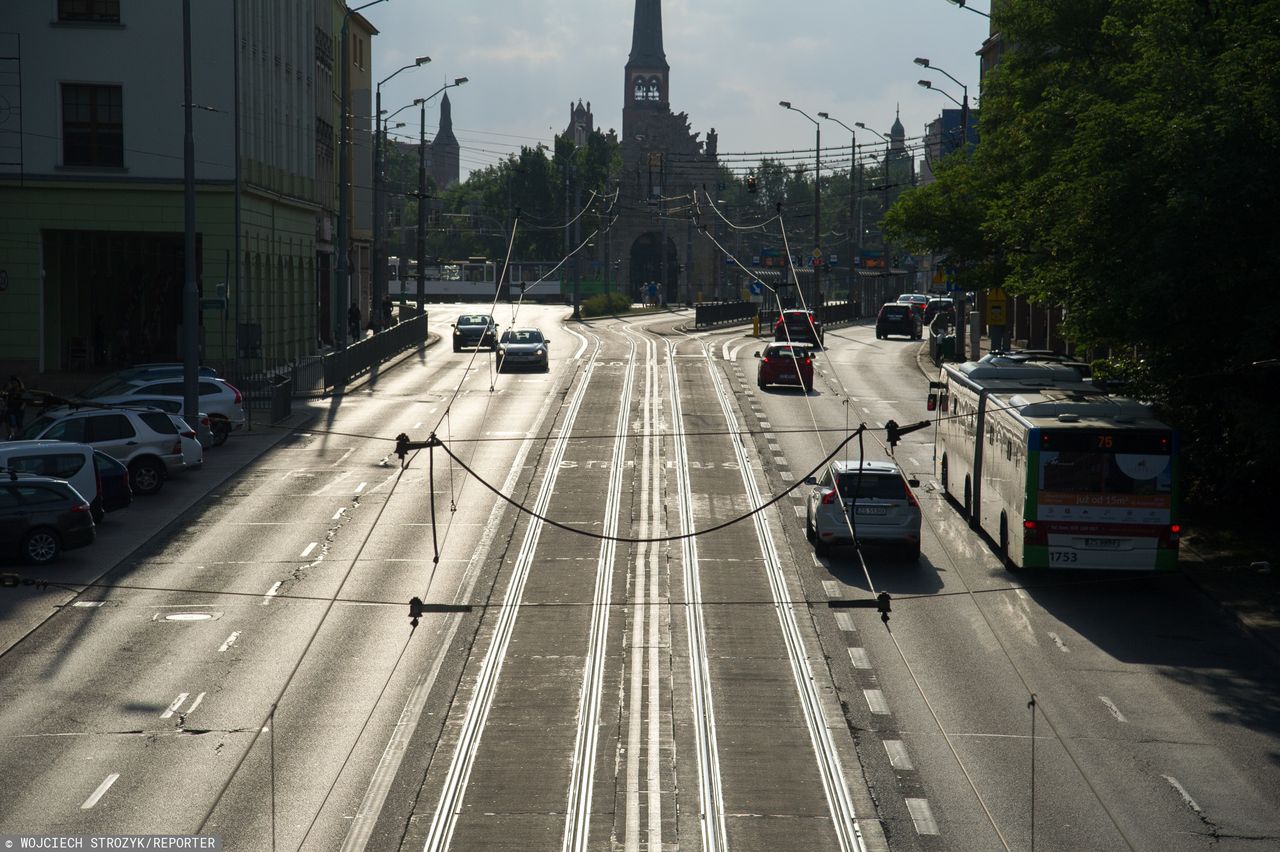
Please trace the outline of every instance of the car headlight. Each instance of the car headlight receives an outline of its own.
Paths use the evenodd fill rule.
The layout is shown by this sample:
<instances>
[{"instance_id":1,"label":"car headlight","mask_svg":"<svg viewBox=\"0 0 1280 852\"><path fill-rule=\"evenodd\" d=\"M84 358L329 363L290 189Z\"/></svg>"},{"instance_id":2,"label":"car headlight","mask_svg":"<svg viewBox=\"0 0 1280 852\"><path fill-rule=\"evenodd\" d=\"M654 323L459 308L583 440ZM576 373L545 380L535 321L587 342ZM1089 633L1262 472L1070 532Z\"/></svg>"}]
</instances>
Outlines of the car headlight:
<instances>
[{"instance_id":1,"label":"car headlight","mask_svg":"<svg viewBox=\"0 0 1280 852\"><path fill-rule=\"evenodd\" d=\"M506 354L506 350L505 346L499 346L497 351L499 355L504 355Z\"/></svg>"},{"instance_id":2,"label":"car headlight","mask_svg":"<svg viewBox=\"0 0 1280 852\"><path fill-rule=\"evenodd\" d=\"M546 355L545 354L545 350L541 348L539 348L535 353L535 355L540 356Z\"/></svg>"},{"instance_id":3,"label":"car headlight","mask_svg":"<svg viewBox=\"0 0 1280 852\"><path fill-rule=\"evenodd\" d=\"M455 328L453 332L454 336L458 336L462 333L457 329Z\"/></svg>"}]
</instances>

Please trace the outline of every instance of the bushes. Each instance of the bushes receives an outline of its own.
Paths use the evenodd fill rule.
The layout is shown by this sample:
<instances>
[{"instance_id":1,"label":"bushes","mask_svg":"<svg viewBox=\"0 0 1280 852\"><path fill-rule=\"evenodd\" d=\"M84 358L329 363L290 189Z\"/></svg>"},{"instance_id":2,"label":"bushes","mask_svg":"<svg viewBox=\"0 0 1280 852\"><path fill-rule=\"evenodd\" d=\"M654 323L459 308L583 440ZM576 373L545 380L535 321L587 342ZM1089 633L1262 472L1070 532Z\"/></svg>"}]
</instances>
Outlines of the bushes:
<instances>
[{"instance_id":1,"label":"bushes","mask_svg":"<svg viewBox=\"0 0 1280 852\"><path fill-rule=\"evenodd\" d=\"M614 292L605 294L600 294L590 297L581 303L581 314L588 317L617 314L629 312L631 305L630 300L623 294Z\"/></svg>"}]
</instances>

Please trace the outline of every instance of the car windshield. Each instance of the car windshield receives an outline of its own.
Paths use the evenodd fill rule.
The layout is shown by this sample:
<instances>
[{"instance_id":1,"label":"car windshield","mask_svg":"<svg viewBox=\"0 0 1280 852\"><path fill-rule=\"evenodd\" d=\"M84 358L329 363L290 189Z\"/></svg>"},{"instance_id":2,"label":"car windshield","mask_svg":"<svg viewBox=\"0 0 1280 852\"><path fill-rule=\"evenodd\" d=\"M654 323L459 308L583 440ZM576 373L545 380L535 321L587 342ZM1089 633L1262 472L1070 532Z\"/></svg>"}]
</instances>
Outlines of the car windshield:
<instances>
[{"instance_id":1,"label":"car windshield","mask_svg":"<svg viewBox=\"0 0 1280 852\"><path fill-rule=\"evenodd\" d=\"M535 344L542 343L544 339L540 331L534 330L520 330L516 331L507 331L502 334L501 342L510 344L512 343L519 344Z\"/></svg>"},{"instance_id":2,"label":"car windshield","mask_svg":"<svg viewBox=\"0 0 1280 852\"><path fill-rule=\"evenodd\" d=\"M484 326L492 323L492 319L486 315L464 315L459 317L457 324L468 326Z\"/></svg>"},{"instance_id":3,"label":"car windshield","mask_svg":"<svg viewBox=\"0 0 1280 852\"><path fill-rule=\"evenodd\" d=\"M24 427L17 437L20 440L34 440L53 424L57 422L59 418L45 416L41 416Z\"/></svg>"},{"instance_id":4,"label":"car windshield","mask_svg":"<svg viewBox=\"0 0 1280 852\"><path fill-rule=\"evenodd\" d=\"M137 381L123 380L118 377L109 377L80 392L78 396L85 399L93 399L128 394L138 387Z\"/></svg>"},{"instance_id":5,"label":"car windshield","mask_svg":"<svg viewBox=\"0 0 1280 852\"><path fill-rule=\"evenodd\" d=\"M782 346L780 347L772 347L766 350L765 357L770 358L782 358L789 359L794 358L802 360L809 358L810 355L808 347L798 347Z\"/></svg>"}]
</instances>

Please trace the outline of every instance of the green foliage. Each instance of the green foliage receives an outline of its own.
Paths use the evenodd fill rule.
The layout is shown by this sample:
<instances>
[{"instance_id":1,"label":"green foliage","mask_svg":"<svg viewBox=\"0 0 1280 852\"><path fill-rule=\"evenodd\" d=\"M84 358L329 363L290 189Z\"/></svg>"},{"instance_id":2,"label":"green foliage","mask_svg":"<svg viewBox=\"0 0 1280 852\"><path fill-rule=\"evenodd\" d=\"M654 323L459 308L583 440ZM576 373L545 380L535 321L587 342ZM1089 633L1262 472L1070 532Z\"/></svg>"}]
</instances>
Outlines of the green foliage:
<instances>
[{"instance_id":1,"label":"green foliage","mask_svg":"<svg viewBox=\"0 0 1280 852\"><path fill-rule=\"evenodd\" d=\"M1280 74L1280 0L1009 0L996 8L1002 39L1012 47L984 80L979 144L970 157L943 169L936 183L904 196L889 217L895 232L919 247L963 257L1009 291L1066 308L1066 334L1080 345L1126 354L1109 365L1161 404L1167 417L1183 428L1183 444L1198 503L1263 505L1280 466L1276 442L1266 434L1278 413L1274 395L1263 393L1259 373L1244 366L1274 355L1280 335L1260 300L1269 301L1280 198Z\"/></svg>"},{"instance_id":2,"label":"green foliage","mask_svg":"<svg viewBox=\"0 0 1280 852\"><path fill-rule=\"evenodd\" d=\"M625 295L615 292L604 294L599 294L582 301L580 309L582 314L587 317L619 314L629 312L632 303Z\"/></svg>"}]
</instances>

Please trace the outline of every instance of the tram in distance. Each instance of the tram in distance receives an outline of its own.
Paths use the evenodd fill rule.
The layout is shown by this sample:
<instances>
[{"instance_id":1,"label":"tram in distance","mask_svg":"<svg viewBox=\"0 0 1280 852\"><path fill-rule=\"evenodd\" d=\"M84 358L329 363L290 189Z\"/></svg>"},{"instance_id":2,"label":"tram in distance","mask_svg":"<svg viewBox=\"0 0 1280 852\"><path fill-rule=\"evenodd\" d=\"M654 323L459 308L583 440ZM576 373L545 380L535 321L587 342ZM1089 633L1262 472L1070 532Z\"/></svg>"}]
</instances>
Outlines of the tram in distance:
<instances>
[{"instance_id":1,"label":"tram in distance","mask_svg":"<svg viewBox=\"0 0 1280 852\"><path fill-rule=\"evenodd\" d=\"M1076 568L1168 571L1176 568L1181 528L1177 518L1178 451L1176 431L1154 418L1149 404L1104 393L1069 365L1024 356L999 354L959 365L944 365L938 382L931 383L929 409L936 411L935 472L945 493L959 503L972 528L980 528L995 542L1002 560L1010 569Z\"/></svg>"},{"instance_id":2,"label":"tram in distance","mask_svg":"<svg viewBox=\"0 0 1280 852\"><path fill-rule=\"evenodd\" d=\"M424 277L424 300L431 302L492 302L497 292L502 263L484 258L471 258L465 261L444 261L426 266ZM560 272L555 270L555 262L512 262L507 271L505 292L500 297L502 301L524 300L534 302L563 302ZM416 301L418 290L416 260L392 256L387 258L388 296L394 301Z\"/></svg>"}]
</instances>

